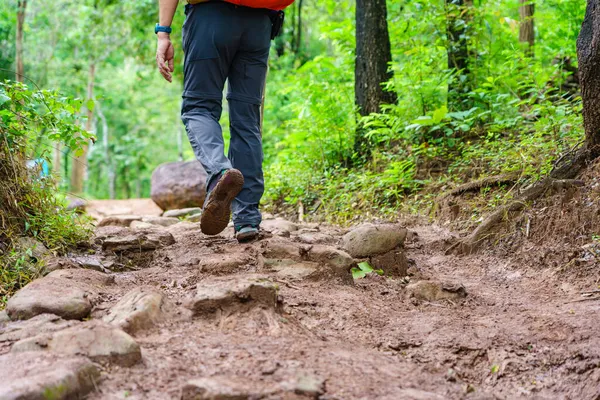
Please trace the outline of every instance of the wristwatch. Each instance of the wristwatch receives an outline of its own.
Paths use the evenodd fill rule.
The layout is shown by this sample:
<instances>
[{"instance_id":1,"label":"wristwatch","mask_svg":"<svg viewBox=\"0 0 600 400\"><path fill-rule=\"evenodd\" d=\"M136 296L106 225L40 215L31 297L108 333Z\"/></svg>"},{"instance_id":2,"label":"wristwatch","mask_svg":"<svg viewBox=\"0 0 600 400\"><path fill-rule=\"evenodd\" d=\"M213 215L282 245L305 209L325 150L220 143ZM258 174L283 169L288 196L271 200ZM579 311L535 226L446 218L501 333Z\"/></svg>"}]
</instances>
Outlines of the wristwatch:
<instances>
[{"instance_id":1,"label":"wristwatch","mask_svg":"<svg viewBox=\"0 0 600 400\"><path fill-rule=\"evenodd\" d=\"M155 34L157 34L159 32L164 32L169 34L172 32L172 28L168 26L162 26L157 23L155 26Z\"/></svg>"}]
</instances>

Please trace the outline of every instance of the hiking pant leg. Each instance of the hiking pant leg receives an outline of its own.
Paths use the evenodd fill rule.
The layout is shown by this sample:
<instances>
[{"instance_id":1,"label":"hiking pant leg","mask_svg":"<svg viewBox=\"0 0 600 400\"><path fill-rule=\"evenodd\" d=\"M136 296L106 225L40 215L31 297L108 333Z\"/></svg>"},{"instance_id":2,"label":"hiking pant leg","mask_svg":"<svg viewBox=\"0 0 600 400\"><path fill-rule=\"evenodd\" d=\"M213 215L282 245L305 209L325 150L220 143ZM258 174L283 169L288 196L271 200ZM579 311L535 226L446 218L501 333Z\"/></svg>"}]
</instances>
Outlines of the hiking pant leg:
<instances>
[{"instance_id":1,"label":"hiking pant leg","mask_svg":"<svg viewBox=\"0 0 600 400\"><path fill-rule=\"evenodd\" d=\"M236 227L246 225L260 225L262 217L259 208L260 200L264 192L264 180L262 167L263 155L260 120L260 109L266 77L270 44L271 21L266 11L243 8L237 10L243 14L244 33L241 38L238 51L232 63L229 75L229 88L227 97L229 105L231 138L229 152L229 158L234 168L239 169L244 176L244 187L232 204L233 212L233 222Z\"/></svg>"},{"instance_id":2,"label":"hiking pant leg","mask_svg":"<svg viewBox=\"0 0 600 400\"><path fill-rule=\"evenodd\" d=\"M240 33L235 31L234 16L231 11L235 8L227 3L213 2L186 7L186 19L182 30L184 55L184 86L182 108L182 119L190 142L196 157L202 164L208 175L207 184L223 170L232 168L231 162L225 155L222 131L219 121L222 113L222 101L224 84L230 69L230 65L237 50Z\"/></svg>"}]
</instances>

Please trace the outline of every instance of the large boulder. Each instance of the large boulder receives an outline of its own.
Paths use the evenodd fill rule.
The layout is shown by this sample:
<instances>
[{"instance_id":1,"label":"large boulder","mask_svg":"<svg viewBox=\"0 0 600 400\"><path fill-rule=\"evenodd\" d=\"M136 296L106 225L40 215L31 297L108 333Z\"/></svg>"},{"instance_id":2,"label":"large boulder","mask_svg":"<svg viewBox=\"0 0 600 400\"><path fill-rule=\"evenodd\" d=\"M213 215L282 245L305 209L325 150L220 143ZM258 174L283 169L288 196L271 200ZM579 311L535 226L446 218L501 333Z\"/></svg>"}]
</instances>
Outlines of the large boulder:
<instances>
[{"instance_id":1,"label":"large boulder","mask_svg":"<svg viewBox=\"0 0 600 400\"><path fill-rule=\"evenodd\" d=\"M206 193L206 186L207 174L201 165L198 161L193 161L189 162L183 162L165 163L156 168L152 175L151 188L151 198L162 210L180 209L192 207L202 207Z\"/></svg>"}]
</instances>

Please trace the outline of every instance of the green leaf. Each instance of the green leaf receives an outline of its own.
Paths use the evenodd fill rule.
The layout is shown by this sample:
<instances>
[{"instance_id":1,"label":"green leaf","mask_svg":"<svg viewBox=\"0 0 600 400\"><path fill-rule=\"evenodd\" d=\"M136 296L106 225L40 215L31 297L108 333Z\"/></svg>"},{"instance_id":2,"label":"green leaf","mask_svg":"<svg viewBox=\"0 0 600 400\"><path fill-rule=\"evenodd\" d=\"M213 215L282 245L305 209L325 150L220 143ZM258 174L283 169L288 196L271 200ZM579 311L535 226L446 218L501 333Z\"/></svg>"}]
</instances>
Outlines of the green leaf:
<instances>
[{"instance_id":1,"label":"green leaf","mask_svg":"<svg viewBox=\"0 0 600 400\"><path fill-rule=\"evenodd\" d=\"M354 267L351 270L353 279L360 279L364 278L367 274L367 273L358 268Z\"/></svg>"},{"instance_id":2,"label":"green leaf","mask_svg":"<svg viewBox=\"0 0 600 400\"><path fill-rule=\"evenodd\" d=\"M370 273L374 271L371 265L367 262L362 262L358 264L358 266L360 269L362 271L366 273Z\"/></svg>"},{"instance_id":3,"label":"green leaf","mask_svg":"<svg viewBox=\"0 0 600 400\"><path fill-rule=\"evenodd\" d=\"M94 99L88 99L86 103L86 108L91 111L93 111L95 104L93 100Z\"/></svg>"}]
</instances>

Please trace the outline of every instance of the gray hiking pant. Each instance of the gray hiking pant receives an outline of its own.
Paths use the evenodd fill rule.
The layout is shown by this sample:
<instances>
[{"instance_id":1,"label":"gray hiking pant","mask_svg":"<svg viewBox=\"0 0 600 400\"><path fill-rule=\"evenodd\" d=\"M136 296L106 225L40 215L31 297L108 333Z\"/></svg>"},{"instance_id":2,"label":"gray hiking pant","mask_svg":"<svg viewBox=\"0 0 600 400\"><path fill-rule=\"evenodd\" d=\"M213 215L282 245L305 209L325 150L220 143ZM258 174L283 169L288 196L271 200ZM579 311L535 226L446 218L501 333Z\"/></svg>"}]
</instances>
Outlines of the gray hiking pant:
<instances>
[{"instance_id":1,"label":"gray hiking pant","mask_svg":"<svg viewBox=\"0 0 600 400\"><path fill-rule=\"evenodd\" d=\"M234 226L261 224L261 216L258 206L264 191L264 181L262 168L263 156L260 122L260 106L264 88L270 44L271 21L266 10L245 8L224 2L215 1L186 7L186 19L183 26L184 72L184 87L182 109L182 119L195 154L208 174L207 186L223 169L237 168L242 172L245 182L242 190L232 204ZM220 123L224 85L227 78L231 136L228 157L224 155L224 142Z\"/></svg>"}]
</instances>

